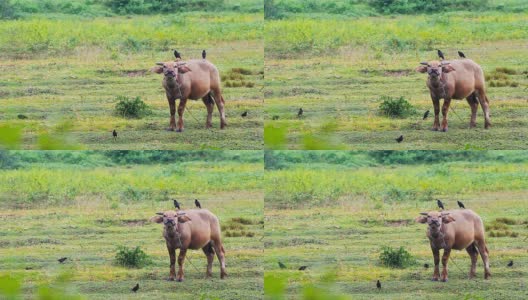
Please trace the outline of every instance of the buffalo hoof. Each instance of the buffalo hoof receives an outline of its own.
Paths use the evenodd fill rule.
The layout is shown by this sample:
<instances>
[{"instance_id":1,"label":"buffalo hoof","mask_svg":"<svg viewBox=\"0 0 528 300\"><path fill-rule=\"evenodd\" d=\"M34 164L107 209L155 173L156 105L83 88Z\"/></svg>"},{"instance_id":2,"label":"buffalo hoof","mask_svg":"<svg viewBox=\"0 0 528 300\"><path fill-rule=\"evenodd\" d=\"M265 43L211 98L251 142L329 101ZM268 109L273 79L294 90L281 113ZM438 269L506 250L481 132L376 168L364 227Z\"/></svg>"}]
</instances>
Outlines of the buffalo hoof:
<instances>
[{"instance_id":1,"label":"buffalo hoof","mask_svg":"<svg viewBox=\"0 0 528 300\"><path fill-rule=\"evenodd\" d=\"M165 280L167 281L174 281L175 279L170 277Z\"/></svg>"},{"instance_id":2,"label":"buffalo hoof","mask_svg":"<svg viewBox=\"0 0 528 300\"><path fill-rule=\"evenodd\" d=\"M176 132L183 132L183 129L177 129Z\"/></svg>"},{"instance_id":3,"label":"buffalo hoof","mask_svg":"<svg viewBox=\"0 0 528 300\"><path fill-rule=\"evenodd\" d=\"M165 130L167 131L175 131L175 129L171 127L170 127Z\"/></svg>"},{"instance_id":4,"label":"buffalo hoof","mask_svg":"<svg viewBox=\"0 0 528 300\"><path fill-rule=\"evenodd\" d=\"M438 128L433 127L431 130L432 131L438 131Z\"/></svg>"},{"instance_id":5,"label":"buffalo hoof","mask_svg":"<svg viewBox=\"0 0 528 300\"><path fill-rule=\"evenodd\" d=\"M491 124L485 124L485 127L483 128L488 129L491 127Z\"/></svg>"},{"instance_id":6,"label":"buffalo hoof","mask_svg":"<svg viewBox=\"0 0 528 300\"><path fill-rule=\"evenodd\" d=\"M447 282L449 280L446 278L441 280L443 282Z\"/></svg>"},{"instance_id":7,"label":"buffalo hoof","mask_svg":"<svg viewBox=\"0 0 528 300\"><path fill-rule=\"evenodd\" d=\"M431 281L438 281L438 278L432 278Z\"/></svg>"},{"instance_id":8,"label":"buffalo hoof","mask_svg":"<svg viewBox=\"0 0 528 300\"><path fill-rule=\"evenodd\" d=\"M448 128L446 128L448 127L444 128L443 127L442 132L448 132Z\"/></svg>"},{"instance_id":9,"label":"buffalo hoof","mask_svg":"<svg viewBox=\"0 0 528 300\"><path fill-rule=\"evenodd\" d=\"M180 278L175 281L179 282L183 282L183 278Z\"/></svg>"},{"instance_id":10,"label":"buffalo hoof","mask_svg":"<svg viewBox=\"0 0 528 300\"><path fill-rule=\"evenodd\" d=\"M222 276L219 278L224 279L228 276L226 275L228 274L224 273L220 275Z\"/></svg>"}]
</instances>

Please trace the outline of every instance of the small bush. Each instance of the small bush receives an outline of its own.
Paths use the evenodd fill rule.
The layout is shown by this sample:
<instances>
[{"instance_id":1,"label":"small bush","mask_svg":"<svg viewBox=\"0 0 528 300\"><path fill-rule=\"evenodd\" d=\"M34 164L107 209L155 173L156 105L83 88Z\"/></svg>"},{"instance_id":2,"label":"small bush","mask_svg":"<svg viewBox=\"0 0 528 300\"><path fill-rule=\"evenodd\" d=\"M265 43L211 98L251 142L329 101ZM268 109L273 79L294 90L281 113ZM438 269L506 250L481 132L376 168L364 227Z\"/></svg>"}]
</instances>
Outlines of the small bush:
<instances>
[{"instance_id":1,"label":"small bush","mask_svg":"<svg viewBox=\"0 0 528 300\"><path fill-rule=\"evenodd\" d=\"M387 266L391 268L404 268L413 264L414 264L415 260L414 259L409 252L404 249L404 247L400 247L399 249L394 249L388 246L384 246L382 249L379 257L382 265Z\"/></svg>"},{"instance_id":2,"label":"small bush","mask_svg":"<svg viewBox=\"0 0 528 300\"><path fill-rule=\"evenodd\" d=\"M119 246L117 252L115 256L115 260L116 264L124 267L131 268L140 268L151 263L151 259L145 252L141 250L139 246L133 249L129 249L128 247L124 246Z\"/></svg>"},{"instance_id":3,"label":"small bush","mask_svg":"<svg viewBox=\"0 0 528 300\"><path fill-rule=\"evenodd\" d=\"M379 107L380 113L389 117L394 118L404 118L408 116L412 115L416 113L416 109L403 97L398 98L394 98L387 96L382 96L382 102Z\"/></svg>"},{"instance_id":4,"label":"small bush","mask_svg":"<svg viewBox=\"0 0 528 300\"><path fill-rule=\"evenodd\" d=\"M118 102L115 107L115 114L121 116L125 118L141 118L151 113L150 107L142 101L140 97L133 99L124 96L120 96L117 98Z\"/></svg>"}]
</instances>

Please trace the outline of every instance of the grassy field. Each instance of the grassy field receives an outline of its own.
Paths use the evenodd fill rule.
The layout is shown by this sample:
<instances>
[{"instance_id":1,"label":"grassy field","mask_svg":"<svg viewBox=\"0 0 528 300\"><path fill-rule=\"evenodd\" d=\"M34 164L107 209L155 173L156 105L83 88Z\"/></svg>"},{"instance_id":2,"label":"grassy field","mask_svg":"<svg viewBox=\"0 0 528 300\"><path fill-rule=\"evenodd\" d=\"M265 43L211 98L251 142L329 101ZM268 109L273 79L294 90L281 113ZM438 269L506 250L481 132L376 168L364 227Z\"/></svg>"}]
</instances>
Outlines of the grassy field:
<instances>
[{"instance_id":1,"label":"grassy field","mask_svg":"<svg viewBox=\"0 0 528 300\"><path fill-rule=\"evenodd\" d=\"M265 106L266 149L355 149L359 150L384 149L523 149L527 148L528 76L526 48L528 20L525 13L488 12L460 12L442 13L433 15L365 17L351 18L340 15L318 15L302 14L281 20L267 20L265 30L266 55ZM492 128L485 131L482 110L478 112L476 129L469 129L470 108L465 100L452 102L453 111L449 113L449 133L431 132L433 109L426 83L426 75L414 71L421 61L437 59L436 49L442 49L448 59L456 59L458 49L482 66L487 78L487 90L491 105ZM405 97L418 111L414 116L394 120L378 112L382 96ZM427 110L431 110L430 117L422 122L422 115ZM404 142L397 144L394 139L404 134ZM297 112L301 106L304 111L303 117L297 118Z\"/></svg>"},{"instance_id":2,"label":"grassy field","mask_svg":"<svg viewBox=\"0 0 528 300\"><path fill-rule=\"evenodd\" d=\"M265 284L267 299L414 299L426 297L430 299L521 299L526 297L528 254L525 247L528 236L526 168L526 160L518 163L489 161L477 162L453 162L406 165L390 164L373 164L366 154L358 154L350 163L332 164L300 162L289 164L281 170L265 170ZM432 268L424 269L424 262L433 267L432 253L426 235L426 226L413 222L420 212L436 210L436 198L442 199L449 210L455 208L458 199L481 216L487 229L486 237L490 255L492 278L488 281L483 280L483 266L480 257L477 266L477 279L467 280L470 262L466 251L453 251L449 265L449 283L431 282ZM398 248L402 246L416 259L415 265L400 269L392 269L381 264L379 257L383 245ZM379 278L383 288L378 292L375 284ZM308 266L306 271L296 270L303 265ZM506 267L510 260L514 261L514 267ZM278 261L286 265L285 269L279 268ZM366 160L370 166L364 166Z\"/></svg>"},{"instance_id":3,"label":"grassy field","mask_svg":"<svg viewBox=\"0 0 528 300\"><path fill-rule=\"evenodd\" d=\"M111 150L116 149L263 149L263 124L262 118L263 54L262 30L264 21L261 13L240 13L228 12L206 13L191 12L171 15L141 16L86 17L67 15L31 15L23 19L0 21L0 102L0 129L17 128L20 133L9 147L19 149L66 149L71 148ZM165 132L169 122L169 108L161 83L163 77L148 70L159 61L173 60L172 49L179 49L184 59L200 57L202 49L207 49L209 60L217 66L222 76L228 126L226 130L219 130L219 115L216 110L213 115L213 129L205 130L206 109L202 101L189 101L185 115L185 133ZM152 114L140 119L127 119L113 113L118 96L139 97L152 108ZM50 135L58 143L47 143L41 139ZM111 131L116 128L119 138L114 142ZM246 118L239 116L245 111L249 112ZM64 123L68 124L67 130L63 130Z\"/></svg>"},{"instance_id":4,"label":"grassy field","mask_svg":"<svg viewBox=\"0 0 528 300\"><path fill-rule=\"evenodd\" d=\"M242 299L263 297L262 237L263 223L262 163L248 163L224 161L215 163L185 162L160 165L113 164L106 162L99 164L25 163L19 168L0 172L1 181L0 212L0 279L7 275L23 281L22 290L26 299L50 287L59 295L81 295L87 299L147 299L169 297L207 299ZM192 265L186 262L186 277L183 283L165 281L169 274L169 259L162 235L162 225L147 222L158 211L173 208L171 198L179 199L185 209L192 207L194 198L201 200L202 206L218 216L222 225L228 277L225 281L219 279L219 266L216 260L213 266L213 279L205 280L206 259L202 251L191 250L188 254ZM140 247L152 258L152 264L138 269L129 269L113 264L117 246ZM141 289L134 295L130 290L137 282ZM69 257L63 265L57 262L58 257Z\"/></svg>"}]
</instances>

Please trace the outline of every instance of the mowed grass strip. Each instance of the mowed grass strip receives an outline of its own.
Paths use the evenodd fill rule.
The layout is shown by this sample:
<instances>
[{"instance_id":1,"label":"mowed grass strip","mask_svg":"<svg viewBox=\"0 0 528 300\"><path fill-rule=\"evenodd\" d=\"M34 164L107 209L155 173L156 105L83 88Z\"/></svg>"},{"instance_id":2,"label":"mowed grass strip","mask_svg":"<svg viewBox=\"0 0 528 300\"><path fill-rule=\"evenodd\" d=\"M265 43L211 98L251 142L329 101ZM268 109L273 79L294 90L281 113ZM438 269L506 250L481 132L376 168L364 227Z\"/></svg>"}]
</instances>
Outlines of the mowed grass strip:
<instances>
[{"instance_id":1,"label":"mowed grass strip","mask_svg":"<svg viewBox=\"0 0 528 300\"><path fill-rule=\"evenodd\" d=\"M433 299L450 298L523 298L528 256L524 248L528 231L526 187L522 174L526 164L494 163L483 166L472 166L468 163L456 162L443 167L436 165L369 167L352 167L318 164L315 171L303 164L280 170L266 170L266 201L265 274L269 280L285 279L287 297L297 299L312 286L327 295L344 295L344 299L414 299L425 296ZM471 260L465 251L453 251L449 265L449 283L431 282L433 270L433 259L426 233L426 226L413 221L423 211L437 210L435 198L442 199L448 210L457 208L456 199L461 201L481 216L486 227L486 239L490 254L492 278L488 281L483 280L483 266L480 257L477 266L477 279L467 280ZM391 269L380 264L379 255L383 245L398 249L402 245L416 260L416 264L403 269ZM383 288L378 292L375 284L379 278ZM306 178L306 186L298 189L302 178ZM491 232L501 232L505 236L495 237ZM306 271L296 270L303 265L308 266ZM515 262L513 267L506 266L511 259ZM278 261L286 265L286 269L279 268ZM464 179L472 182L464 185ZM493 184L501 185L490 189ZM430 268L423 268L426 262Z\"/></svg>"}]
</instances>

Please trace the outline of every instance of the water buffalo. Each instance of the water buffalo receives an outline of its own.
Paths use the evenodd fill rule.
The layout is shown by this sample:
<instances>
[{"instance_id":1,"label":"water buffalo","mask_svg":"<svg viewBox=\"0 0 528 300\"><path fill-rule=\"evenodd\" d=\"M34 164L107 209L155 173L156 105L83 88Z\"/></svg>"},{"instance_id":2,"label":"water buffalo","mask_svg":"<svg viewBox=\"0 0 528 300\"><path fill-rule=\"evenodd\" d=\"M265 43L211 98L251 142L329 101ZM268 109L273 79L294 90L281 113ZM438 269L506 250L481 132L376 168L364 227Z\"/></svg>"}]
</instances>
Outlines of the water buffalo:
<instances>
[{"instance_id":1,"label":"water buffalo","mask_svg":"<svg viewBox=\"0 0 528 300\"><path fill-rule=\"evenodd\" d=\"M220 76L218 70L213 64L206 60L190 60L186 62L182 61L160 62L151 71L160 74L164 74L163 84L170 109L170 124L167 130L180 132L184 131L183 116L187 99L196 100L201 98L207 108L208 116L207 114L206 128L212 127L212 116L215 102L220 114L220 128L224 129L227 124L225 117L224 106L224 101L220 87ZM180 99L178 110L179 119L176 126L175 113L176 109L175 104L176 99Z\"/></svg>"},{"instance_id":2,"label":"water buffalo","mask_svg":"<svg viewBox=\"0 0 528 300\"><path fill-rule=\"evenodd\" d=\"M472 113L470 123L471 128L476 127L476 116L479 102L485 115L485 128L488 129L491 125L489 110L489 101L486 95L484 74L480 66L470 59L460 59L458 60L446 61L438 62L440 61L421 62L421 66L416 69L417 72L428 73L427 85L433 102L435 115L434 124L432 130L438 131L440 126L439 118L440 106L440 99L443 98L444 102L442 109L443 120L442 121L441 130L445 132L448 130L448 126L447 117L451 100L466 98L471 108Z\"/></svg>"},{"instance_id":3,"label":"water buffalo","mask_svg":"<svg viewBox=\"0 0 528 300\"><path fill-rule=\"evenodd\" d=\"M225 268L225 252L221 240L221 231L219 222L217 217L206 209L192 209L183 211L167 211L160 213L150 219L150 221L164 224L164 228L163 235L165 239L170 258L170 275L168 280L174 281L175 277L178 282L184 281L183 266L187 249L202 249L207 258L207 268L206 277L212 276L212 266L215 252L221 265L221 278L224 279L227 275ZM179 269L177 277L175 273L175 249L180 249L178 260Z\"/></svg>"},{"instance_id":4,"label":"water buffalo","mask_svg":"<svg viewBox=\"0 0 528 300\"><path fill-rule=\"evenodd\" d=\"M450 253L452 249L459 250L466 249L471 258L471 266L469 278L475 277L476 273L476 264L479 252L484 263L484 279L490 278L489 253L485 241L484 225L481 219L476 213L469 209L460 210L453 210L438 212L434 211L420 214L422 215L416 218L416 222L428 224L427 236L433 253L435 266L432 281L438 281L439 277L439 253L440 249L444 249L442 260L443 269L441 279L445 283L448 279L447 265Z\"/></svg>"}]
</instances>

